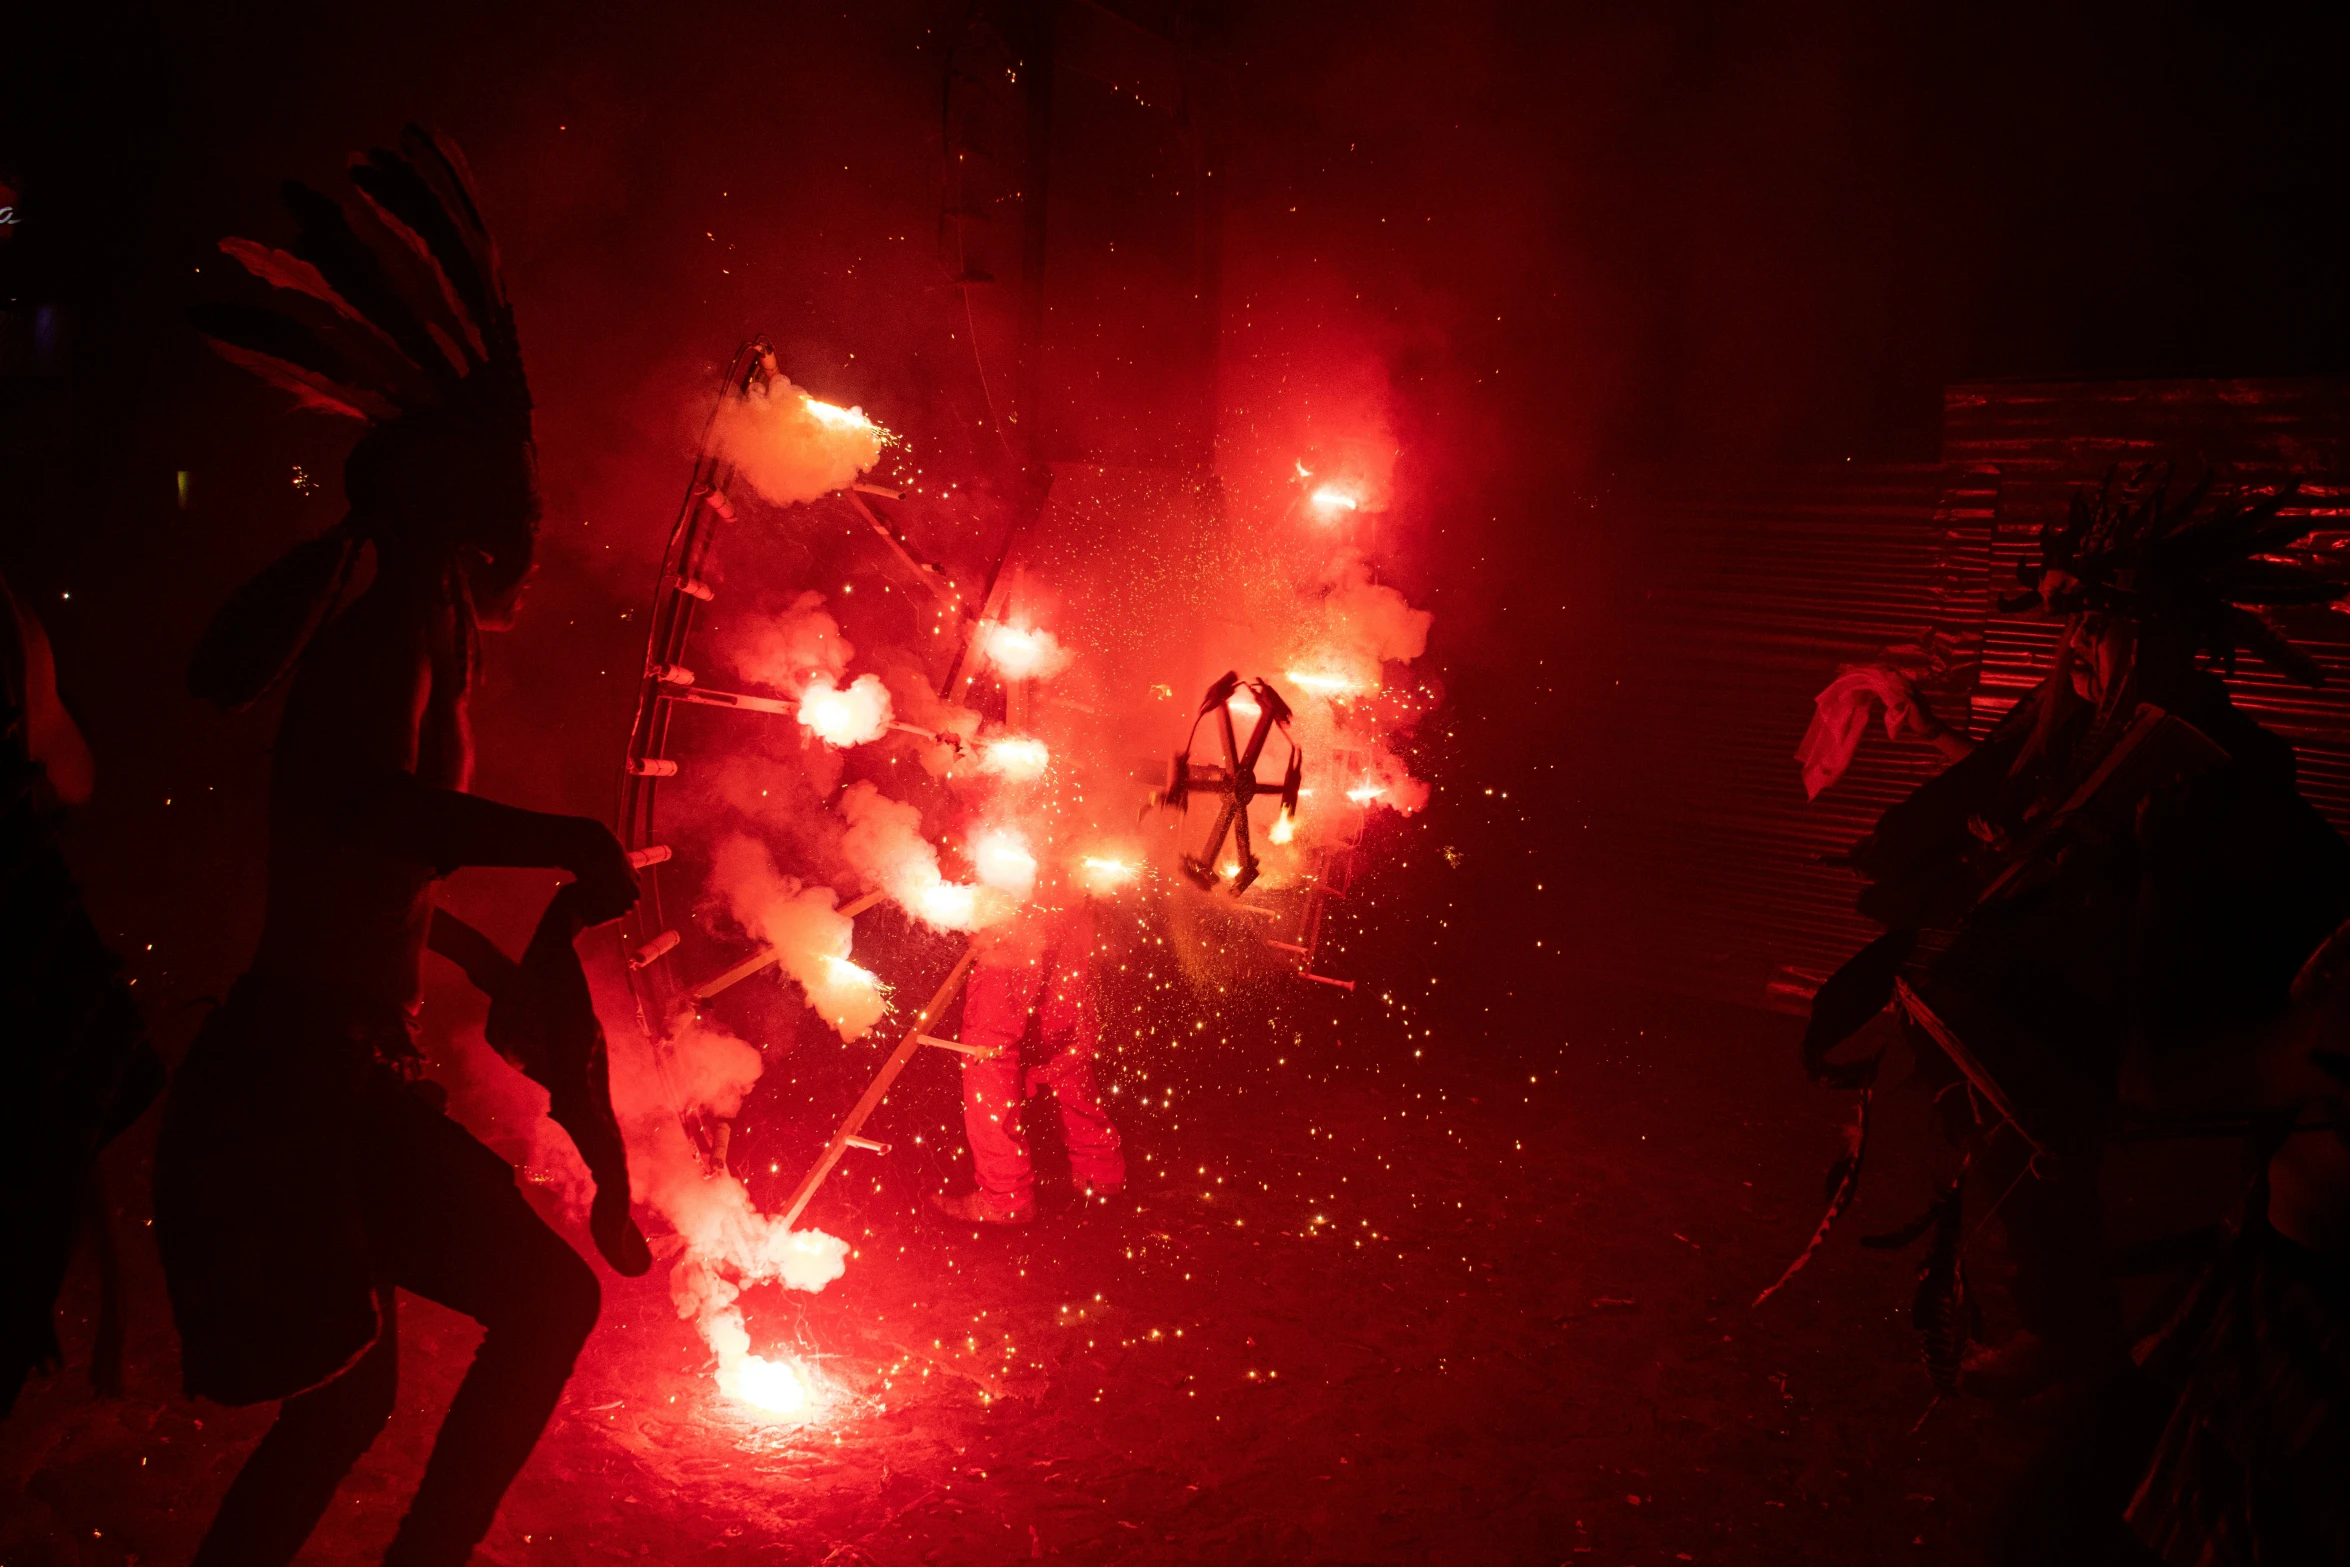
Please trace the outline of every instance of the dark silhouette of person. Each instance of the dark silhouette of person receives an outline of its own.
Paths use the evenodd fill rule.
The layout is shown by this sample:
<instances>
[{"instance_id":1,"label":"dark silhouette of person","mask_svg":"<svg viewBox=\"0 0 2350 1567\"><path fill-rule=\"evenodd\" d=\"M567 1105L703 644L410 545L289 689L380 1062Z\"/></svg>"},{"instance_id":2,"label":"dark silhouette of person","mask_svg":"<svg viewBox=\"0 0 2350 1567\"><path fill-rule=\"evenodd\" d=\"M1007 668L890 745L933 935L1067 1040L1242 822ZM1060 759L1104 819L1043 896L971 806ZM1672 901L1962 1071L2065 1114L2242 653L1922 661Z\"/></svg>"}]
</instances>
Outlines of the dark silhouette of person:
<instances>
[{"instance_id":1,"label":"dark silhouette of person","mask_svg":"<svg viewBox=\"0 0 2350 1567\"><path fill-rule=\"evenodd\" d=\"M2016 1337L1965 1358L1963 1387L1990 1395L2025 1396L2062 1383L2113 1379L2129 1365L2120 1301L2109 1267L2099 1175L2114 1123L2151 1075L2172 1078L2241 1056L2247 1040L2285 1013L2295 971L2350 912L2350 848L2298 791L2293 747L2235 708L2220 677L2247 650L2289 678L2316 685L2321 672L2252 608L2329 605L2350 591L2335 561L2294 547L2311 522L2285 510L2294 486L2204 507L2212 477L2174 493L2168 470L2142 469L2077 493L2067 521L2043 529L2039 557L2018 566L2026 590L2000 604L2064 621L2055 668L1977 745L1945 744L1954 764L1887 811L1850 857L1868 885L1857 906L1887 931L1821 987L1804 1047L1815 1080L1859 1084L1873 1066L1829 1063L1827 1053L1898 994L1922 1072L1968 1088L1943 1104L1976 1111L1962 1131L1977 1178L1994 1194L2015 1262ZM1908 725L1933 739L1931 717Z\"/></svg>"},{"instance_id":2,"label":"dark silhouette of person","mask_svg":"<svg viewBox=\"0 0 2350 1567\"><path fill-rule=\"evenodd\" d=\"M190 689L227 707L244 706L291 672L272 770L266 919L254 963L202 1029L170 1088L157 1162L156 1222L190 1393L233 1404L281 1399L278 1416L226 1495L196 1562L247 1567L290 1561L393 1409L397 1375L396 1287L470 1314L487 1329L385 1561L403 1566L465 1561L538 1438L600 1309L597 1275L524 1201L508 1165L444 1115L412 1041L428 944L493 988L513 971L491 943L433 907L432 883L462 866L553 867L575 875L569 903L588 924L619 917L636 899L635 874L613 834L592 819L521 810L471 796L468 698L483 630L510 625L530 575L538 513L527 385L496 258L461 156L447 141L410 126L398 146L353 162L350 206L290 183L286 198L301 230L290 253L231 239L222 248L293 297L290 316L238 305L200 310L198 320L224 355L321 407L370 424L344 469L349 516L246 584L213 622L194 655ZM372 580L347 608L336 607L364 552L373 553Z\"/></svg>"},{"instance_id":3,"label":"dark silhouette of person","mask_svg":"<svg viewBox=\"0 0 2350 1567\"><path fill-rule=\"evenodd\" d=\"M52 651L39 621L0 581L0 1017L0 1285L0 1415L10 1411L29 1373L62 1361L53 1314L81 1218L88 1213L99 1241L104 1295L91 1373L100 1392L118 1392L121 1335L102 1203L94 1202L97 1153L151 1104L163 1085L163 1071L113 955L89 919L56 838L57 815L89 801L96 779L89 748L57 692Z\"/></svg>"}]
</instances>

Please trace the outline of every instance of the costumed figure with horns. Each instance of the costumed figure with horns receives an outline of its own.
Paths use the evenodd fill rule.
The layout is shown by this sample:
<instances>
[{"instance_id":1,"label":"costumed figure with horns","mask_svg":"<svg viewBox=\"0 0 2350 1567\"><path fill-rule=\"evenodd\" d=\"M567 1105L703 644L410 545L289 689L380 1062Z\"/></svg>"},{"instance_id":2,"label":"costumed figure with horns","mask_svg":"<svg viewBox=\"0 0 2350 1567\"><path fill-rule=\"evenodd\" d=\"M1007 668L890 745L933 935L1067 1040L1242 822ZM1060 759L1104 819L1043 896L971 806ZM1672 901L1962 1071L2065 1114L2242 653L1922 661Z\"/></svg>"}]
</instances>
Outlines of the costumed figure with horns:
<instances>
[{"instance_id":1,"label":"costumed figure with horns","mask_svg":"<svg viewBox=\"0 0 2350 1567\"><path fill-rule=\"evenodd\" d=\"M2188 1081L2283 1016L2296 970L2350 912L2350 849L2298 792L2293 748L2235 708L2221 679L2247 649L2284 676L2315 685L2322 674L2267 618L2271 608L2332 604L2350 585L2320 553L2293 549L2310 524L2280 515L2294 488L2204 509L2211 477L2174 495L2167 470L2140 469L2077 493L2066 518L2041 530L2039 558L2019 568L2027 589L1999 606L2063 619L2055 667L1976 745L1881 818L1850 856L1867 886L1858 908L1886 929L1818 990L1803 1047L1811 1078L1866 1097L1883 1053L1853 1062L1830 1054L1892 1003L1924 1073L1942 1080L1945 1121L1981 1188L1992 1195L2015 1261L2014 1298L2023 1331L2001 1348L1973 1352L1959 1210L1967 1167L1920 1222L1872 1243L1898 1246L1934 1233L1915 1312L1937 1387L2016 1395L2126 1367L2120 1307L2104 1240L2099 1167L2124 1099L2143 1101L2147 1083ZM1829 1217L1849 1202L1857 1148Z\"/></svg>"},{"instance_id":2,"label":"costumed figure with horns","mask_svg":"<svg viewBox=\"0 0 2350 1567\"><path fill-rule=\"evenodd\" d=\"M601 1184L592 1226L600 1250L626 1272L649 1265L632 1220L597 1032L570 938L634 904L636 877L616 838L595 820L521 810L471 796L468 700L483 629L509 625L531 569L538 514L529 398L511 307L463 158L448 141L410 126L397 147L354 160L347 206L296 183L284 189L299 231L290 252L232 239L222 248L280 294L284 312L224 304L198 319L220 353L321 409L367 425L345 468L348 517L255 577L219 612L194 653L191 691L233 710L292 675L273 758L266 918L254 964L203 1028L171 1085L157 1160L156 1222L190 1393L237 1405L281 1399L277 1418L230 1488L196 1561L250 1567L290 1561L395 1404L395 1289L404 1287L476 1318L486 1329L386 1562L462 1563L487 1530L508 1484L534 1446L600 1308L596 1274L523 1200L511 1167L444 1115L412 1042L426 945L458 962L493 997L490 1036L542 1081ZM550 867L573 873L520 964L434 906L433 882L462 866ZM339 600L368 552L373 575L347 608Z\"/></svg>"}]
</instances>

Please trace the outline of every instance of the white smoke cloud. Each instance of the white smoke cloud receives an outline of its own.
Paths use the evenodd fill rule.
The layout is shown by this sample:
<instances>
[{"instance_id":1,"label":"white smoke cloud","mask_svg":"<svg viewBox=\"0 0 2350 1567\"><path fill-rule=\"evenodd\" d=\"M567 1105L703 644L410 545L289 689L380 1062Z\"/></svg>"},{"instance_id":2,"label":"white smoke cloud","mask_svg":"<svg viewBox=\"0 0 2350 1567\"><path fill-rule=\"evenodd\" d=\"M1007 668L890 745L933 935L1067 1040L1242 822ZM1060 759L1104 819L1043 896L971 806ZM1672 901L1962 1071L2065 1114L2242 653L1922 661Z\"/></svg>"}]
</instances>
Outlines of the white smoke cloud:
<instances>
[{"instance_id":1,"label":"white smoke cloud","mask_svg":"<svg viewBox=\"0 0 2350 1567\"><path fill-rule=\"evenodd\" d=\"M838 808L846 823L840 850L860 875L878 887L907 914L940 932L972 932L1007 919L1027 892L982 882L976 885L948 881L941 872L936 848L922 835L920 809L884 796L870 783L859 781L843 791ZM1034 859L1029 860L1029 883L1033 885Z\"/></svg>"},{"instance_id":2,"label":"white smoke cloud","mask_svg":"<svg viewBox=\"0 0 2350 1567\"><path fill-rule=\"evenodd\" d=\"M810 1007L850 1043L868 1034L888 1011L888 992L874 974L851 961L854 922L836 911L837 896L831 888L806 886L777 872L766 844L739 832L721 842L713 857L710 886L723 895L732 918L755 939L776 950L780 967L801 989Z\"/></svg>"},{"instance_id":3,"label":"white smoke cloud","mask_svg":"<svg viewBox=\"0 0 2350 1567\"><path fill-rule=\"evenodd\" d=\"M781 616L751 616L736 624L730 652L736 668L748 679L795 694L818 676L838 682L854 653L854 646L844 637L835 618L823 608L825 595L811 591L802 593Z\"/></svg>"},{"instance_id":4,"label":"white smoke cloud","mask_svg":"<svg viewBox=\"0 0 2350 1567\"><path fill-rule=\"evenodd\" d=\"M857 408L843 408L815 399L780 376L765 386L753 386L745 396L722 401L713 433L718 449L740 477L771 504L780 506L813 500L848 486L877 461L890 436Z\"/></svg>"},{"instance_id":5,"label":"white smoke cloud","mask_svg":"<svg viewBox=\"0 0 2350 1567\"><path fill-rule=\"evenodd\" d=\"M634 1002L616 962L606 957L588 964L591 990L608 1038L612 1102L625 1136L633 1197L666 1219L685 1244L670 1277L672 1295L681 1315L694 1321L718 1360L722 1386L732 1389L756 1366L738 1299L743 1288L772 1282L807 1292L818 1292L845 1272L847 1242L818 1230L791 1230L756 1208L744 1183L727 1170L708 1171L681 1124L680 1111L727 1118L737 1114L764 1064L757 1048L687 1013L658 1046L639 1028Z\"/></svg>"}]
</instances>

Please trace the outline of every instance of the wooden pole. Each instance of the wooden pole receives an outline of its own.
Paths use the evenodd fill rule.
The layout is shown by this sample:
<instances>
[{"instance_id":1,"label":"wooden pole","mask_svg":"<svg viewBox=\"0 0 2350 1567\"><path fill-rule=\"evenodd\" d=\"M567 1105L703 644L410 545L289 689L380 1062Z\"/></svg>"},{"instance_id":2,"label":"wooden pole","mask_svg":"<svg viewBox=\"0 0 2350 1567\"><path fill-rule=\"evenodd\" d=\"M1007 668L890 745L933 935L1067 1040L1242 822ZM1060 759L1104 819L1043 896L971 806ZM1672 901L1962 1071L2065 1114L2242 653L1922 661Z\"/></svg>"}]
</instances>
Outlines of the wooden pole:
<instances>
[{"instance_id":1,"label":"wooden pole","mask_svg":"<svg viewBox=\"0 0 2350 1567\"><path fill-rule=\"evenodd\" d=\"M923 1046L928 1030L961 988L978 956L978 944L975 940L958 960L927 1004L916 1015L909 1029L795 1191L781 1222L787 1230L794 1225L820 1186L850 1146L908 1061Z\"/></svg>"}]
</instances>

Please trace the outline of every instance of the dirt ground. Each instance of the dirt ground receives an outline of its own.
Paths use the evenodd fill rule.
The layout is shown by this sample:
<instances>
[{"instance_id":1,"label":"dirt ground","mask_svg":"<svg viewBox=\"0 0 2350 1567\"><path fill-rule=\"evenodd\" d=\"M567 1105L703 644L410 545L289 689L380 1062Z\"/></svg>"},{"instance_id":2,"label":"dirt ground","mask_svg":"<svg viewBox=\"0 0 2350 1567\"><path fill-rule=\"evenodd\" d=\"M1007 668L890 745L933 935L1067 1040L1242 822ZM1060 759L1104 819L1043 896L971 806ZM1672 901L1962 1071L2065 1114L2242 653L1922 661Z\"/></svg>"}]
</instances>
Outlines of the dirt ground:
<instances>
[{"instance_id":1,"label":"dirt ground","mask_svg":"<svg viewBox=\"0 0 2350 1567\"><path fill-rule=\"evenodd\" d=\"M1351 997L1314 991L1193 1047L1182 1071L1136 1046L1107 1061L1136 1176L1126 1196L1089 1205L1049 1179L1032 1228L976 1234L925 1213L918 1199L950 1166L939 1145L955 1105L943 1074L912 1074L874 1126L897 1150L835 1182L810 1216L858 1247L844 1278L814 1298L763 1289L748 1297L756 1348L794 1352L823 1382L819 1413L801 1424L760 1425L714 1394L702 1345L673 1311L662 1276L606 1280L605 1315L553 1422L478 1559L496 1563L1291 1563L1957 1563L1977 1559L1989 1512L2046 1427L2028 1414L1933 1398L1906 1320L1913 1257L1860 1250L1852 1236L1908 1218L1948 1166L1918 1093L1888 1090L1854 1220L1791 1287L1757 1311L1749 1303L1808 1237L1848 1101L1801 1084L1790 1018L1638 996L1547 998L1537 1013L1413 1020L1373 981ZM64 1314L77 1369L34 1386L0 1435L0 1567L182 1561L267 1413L183 1401L152 1248L126 1241L132 1344L127 1398L95 1402L77 1371L96 1296L85 1260ZM302 1558L319 1564L371 1561L388 1538L477 1334L465 1318L407 1301L401 1408ZM108 1155L120 1234L137 1235L145 1210L142 1137ZM1974 1257L1997 1297L1994 1227Z\"/></svg>"}]
</instances>

